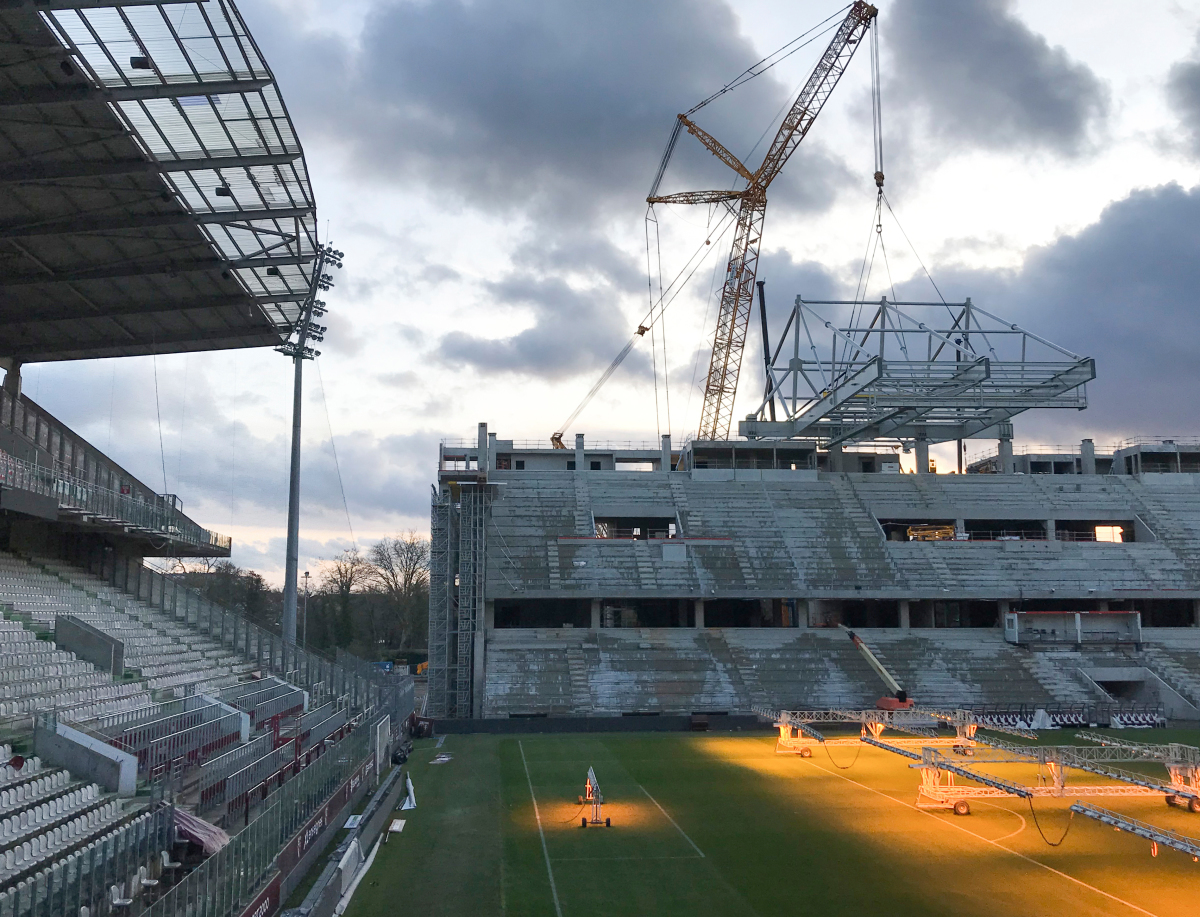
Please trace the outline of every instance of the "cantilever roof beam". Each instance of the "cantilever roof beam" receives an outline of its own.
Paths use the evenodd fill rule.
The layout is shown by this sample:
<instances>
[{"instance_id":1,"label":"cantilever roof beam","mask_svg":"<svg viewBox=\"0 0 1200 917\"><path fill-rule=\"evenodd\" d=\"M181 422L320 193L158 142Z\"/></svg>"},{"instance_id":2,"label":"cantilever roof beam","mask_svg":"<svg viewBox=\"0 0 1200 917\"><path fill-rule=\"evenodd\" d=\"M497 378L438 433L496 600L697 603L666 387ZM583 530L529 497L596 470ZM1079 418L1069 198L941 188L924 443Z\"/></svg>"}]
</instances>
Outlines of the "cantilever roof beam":
<instances>
[{"instance_id":1,"label":"cantilever roof beam","mask_svg":"<svg viewBox=\"0 0 1200 917\"><path fill-rule=\"evenodd\" d=\"M181 83L161 83L148 85L122 86L99 89L87 84L75 84L0 93L0 108L39 105L70 104L89 101L116 102L226 95L256 91L271 85L273 79L260 79L205 81Z\"/></svg>"},{"instance_id":2,"label":"cantilever roof beam","mask_svg":"<svg viewBox=\"0 0 1200 917\"><path fill-rule=\"evenodd\" d=\"M23 224L0 227L0 238L17 238L116 231L123 229L141 229L191 224L223 224L302 217L316 212L313 206L251 210L234 210L206 213L191 213L181 210L175 213L123 214L99 218L84 218Z\"/></svg>"},{"instance_id":3,"label":"cantilever roof beam","mask_svg":"<svg viewBox=\"0 0 1200 917\"><path fill-rule=\"evenodd\" d=\"M285 302L301 302L309 298L307 292L252 296L242 293L228 295L129 305L82 314L75 310L61 308L56 311L10 316L0 315L0 328L59 321L78 321L98 319L110 319L167 313L197 311L210 309Z\"/></svg>"},{"instance_id":4,"label":"cantilever roof beam","mask_svg":"<svg viewBox=\"0 0 1200 917\"><path fill-rule=\"evenodd\" d=\"M130 174L211 170L288 164L300 158L299 151L293 153L186 158L177 160L157 161L150 160L94 161L11 163L0 163L5 169L0 175L0 183L12 184L29 183Z\"/></svg>"},{"instance_id":5,"label":"cantilever roof beam","mask_svg":"<svg viewBox=\"0 0 1200 917\"><path fill-rule=\"evenodd\" d=\"M266 268L312 263L314 256L310 255L263 256L234 260L223 260L215 258L203 258L186 261L152 261L142 262L132 261L108 267L58 273L25 274L0 278L0 288L18 286L99 280L206 272L217 270Z\"/></svg>"}]
</instances>

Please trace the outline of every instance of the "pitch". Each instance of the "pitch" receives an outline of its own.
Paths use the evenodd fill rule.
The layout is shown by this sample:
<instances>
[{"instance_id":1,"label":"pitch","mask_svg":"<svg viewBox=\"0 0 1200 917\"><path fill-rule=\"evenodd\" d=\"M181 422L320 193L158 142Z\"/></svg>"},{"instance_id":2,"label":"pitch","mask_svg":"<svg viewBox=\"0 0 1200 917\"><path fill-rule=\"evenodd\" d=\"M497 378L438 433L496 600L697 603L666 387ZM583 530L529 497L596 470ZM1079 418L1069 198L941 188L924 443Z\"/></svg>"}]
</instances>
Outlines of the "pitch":
<instances>
[{"instance_id":1,"label":"pitch","mask_svg":"<svg viewBox=\"0 0 1200 917\"><path fill-rule=\"evenodd\" d=\"M346 914L350 917L375 917L411 908L428 915L546 915L550 917L645 915L920 915L1192 915L1200 890L1200 863L1169 849L1152 856L1149 842L1078 817L1070 822L1066 800L1003 799L974 801L970 817L914 808L919 775L904 759L871 747L818 749L812 758L776 754L773 736L666 734L454 736L418 742L410 762L418 808L396 814L407 823L381 850ZM1104 801L1116 811L1195 837L1200 835L1200 815L1165 806L1161 798ZM595 770L612 828L579 826L591 807L579 804L589 766ZM1133 734L1140 740L1196 743L1200 734L1157 731ZM1037 774L1009 765L1004 777L1033 781ZM1056 744L1071 739L1066 731L1053 736Z\"/></svg>"}]
</instances>

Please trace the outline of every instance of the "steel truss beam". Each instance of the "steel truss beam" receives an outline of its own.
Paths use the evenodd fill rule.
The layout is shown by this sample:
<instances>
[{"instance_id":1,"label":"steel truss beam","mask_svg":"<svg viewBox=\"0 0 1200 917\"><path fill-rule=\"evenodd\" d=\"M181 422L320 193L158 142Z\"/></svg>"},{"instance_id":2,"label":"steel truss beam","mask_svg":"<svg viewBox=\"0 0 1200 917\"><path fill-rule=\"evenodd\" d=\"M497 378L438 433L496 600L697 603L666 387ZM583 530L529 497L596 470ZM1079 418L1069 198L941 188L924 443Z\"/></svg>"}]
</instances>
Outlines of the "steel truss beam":
<instances>
[{"instance_id":1,"label":"steel truss beam","mask_svg":"<svg viewBox=\"0 0 1200 917\"><path fill-rule=\"evenodd\" d=\"M195 2L198 0L0 0L0 10L23 9L53 11L160 5L166 6Z\"/></svg>"},{"instance_id":2,"label":"steel truss beam","mask_svg":"<svg viewBox=\"0 0 1200 917\"><path fill-rule=\"evenodd\" d=\"M830 445L869 440L942 442L977 435L1031 408L1055 407L1080 409L1087 406L1084 385L1095 377L1094 360L1077 355L966 301L959 303L806 301L799 296L769 362L767 392L755 415L739 424L739 433L752 439L803 438ZM818 304L851 313L838 324L815 311ZM923 307L932 310L928 323L911 313ZM784 419L768 419L779 406Z\"/></svg>"},{"instance_id":3,"label":"steel truss beam","mask_svg":"<svg viewBox=\"0 0 1200 917\"><path fill-rule=\"evenodd\" d=\"M71 353L93 354L109 350L127 352L129 348L143 346L147 348L146 353L163 352L162 348L175 345L208 344L224 341L229 343L215 349L227 347L269 346L278 343L285 331L272 326L244 328L231 328L168 335L130 332L122 336L105 338L89 337L86 341L54 343L44 342L16 345L0 344L0 351L4 356L15 357L25 362L42 362L72 358ZM197 347L186 350L201 350L214 348Z\"/></svg>"},{"instance_id":4,"label":"steel truss beam","mask_svg":"<svg viewBox=\"0 0 1200 917\"><path fill-rule=\"evenodd\" d=\"M45 88L0 92L0 108L10 108L41 105L72 104L83 102L118 102L228 95L258 91L274 83L272 78L256 78L243 80L222 80L97 88L89 84L74 84Z\"/></svg>"},{"instance_id":5,"label":"steel truss beam","mask_svg":"<svg viewBox=\"0 0 1200 917\"><path fill-rule=\"evenodd\" d=\"M313 261L314 255L290 255L286 256L264 256L234 260L223 260L215 258L206 258L184 261L132 261L121 264L89 269L54 273L26 274L0 278L0 287L7 287L88 281L189 273L204 273L237 269L262 269L273 267L308 264Z\"/></svg>"},{"instance_id":6,"label":"steel truss beam","mask_svg":"<svg viewBox=\"0 0 1200 917\"><path fill-rule=\"evenodd\" d=\"M0 310L0 328L14 328L29 324L39 324L52 321L79 321L97 319L114 319L170 313L206 310L279 302L297 302L307 299L308 293L292 293L257 296L242 294L159 301L141 304L125 304L109 309L88 313L81 313L76 309L64 307L52 312L24 313L6 316Z\"/></svg>"},{"instance_id":7,"label":"steel truss beam","mask_svg":"<svg viewBox=\"0 0 1200 917\"><path fill-rule=\"evenodd\" d=\"M289 164L300 158L300 152L295 153L206 157L162 161L144 160L47 162L17 163L0 163L0 184L12 184L59 181L63 180L145 173L167 173L234 168L247 168Z\"/></svg>"},{"instance_id":8,"label":"steel truss beam","mask_svg":"<svg viewBox=\"0 0 1200 917\"><path fill-rule=\"evenodd\" d=\"M1105 824L1192 856L1194 860L1200 857L1200 841L1114 812L1084 803L1077 803L1070 806L1070 811Z\"/></svg>"},{"instance_id":9,"label":"steel truss beam","mask_svg":"<svg viewBox=\"0 0 1200 917\"><path fill-rule=\"evenodd\" d=\"M144 229L193 224L209 225L238 223L303 217L315 213L315 206L191 213L181 210L176 213L165 213L134 215L128 214L94 218L81 217L75 219L22 224L0 227L0 238L22 238L57 235L83 234L131 229Z\"/></svg>"}]
</instances>

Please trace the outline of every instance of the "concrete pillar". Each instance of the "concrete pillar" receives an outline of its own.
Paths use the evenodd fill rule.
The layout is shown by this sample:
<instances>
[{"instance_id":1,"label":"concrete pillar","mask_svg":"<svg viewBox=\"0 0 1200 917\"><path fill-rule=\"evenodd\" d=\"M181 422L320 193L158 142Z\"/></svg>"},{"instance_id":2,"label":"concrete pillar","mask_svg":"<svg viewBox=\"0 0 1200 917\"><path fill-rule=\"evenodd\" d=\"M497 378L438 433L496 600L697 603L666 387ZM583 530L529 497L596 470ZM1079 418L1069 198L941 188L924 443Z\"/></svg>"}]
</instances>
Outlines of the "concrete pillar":
<instances>
[{"instance_id":1,"label":"concrete pillar","mask_svg":"<svg viewBox=\"0 0 1200 917\"><path fill-rule=\"evenodd\" d=\"M699 598L694 600L695 628L702 629L705 627L704 616L705 599Z\"/></svg>"},{"instance_id":2,"label":"concrete pillar","mask_svg":"<svg viewBox=\"0 0 1200 917\"><path fill-rule=\"evenodd\" d=\"M829 463L829 470L832 472L841 472L844 470L843 461L843 447L839 444L830 447L828 451Z\"/></svg>"},{"instance_id":3,"label":"concrete pillar","mask_svg":"<svg viewBox=\"0 0 1200 917\"><path fill-rule=\"evenodd\" d=\"M911 628L910 605L910 600L899 600L899 624L901 628L906 630Z\"/></svg>"},{"instance_id":4,"label":"concrete pillar","mask_svg":"<svg viewBox=\"0 0 1200 917\"><path fill-rule=\"evenodd\" d=\"M965 537L965 519L955 519L955 532L956 538L961 538Z\"/></svg>"},{"instance_id":5,"label":"concrete pillar","mask_svg":"<svg viewBox=\"0 0 1200 917\"><path fill-rule=\"evenodd\" d=\"M487 462L486 466L489 472L496 470L496 447L497 435L494 433L488 433L488 449Z\"/></svg>"},{"instance_id":6,"label":"concrete pillar","mask_svg":"<svg viewBox=\"0 0 1200 917\"><path fill-rule=\"evenodd\" d=\"M819 626L823 623L822 618L822 600L818 599L808 599L805 620L809 627Z\"/></svg>"},{"instance_id":7,"label":"concrete pillar","mask_svg":"<svg viewBox=\"0 0 1200 917\"><path fill-rule=\"evenodd\" d=\"M478 631L474 638L474 645L472 681L472 718L481 719L483 715L483 706L485 675L485 650L486 642L484 632Z\"/></svg>"},{"instance_id":8,"label":"concrete pillar","mask_svg":"<svg viewBox=\"0 0 1200 917\"><path fill-rule=\"evenodd\" d=\"M1200 627L1200 599L1194 599L1193 602L1192 625L1194 627Z\"/></svg>"},{"instance_id":9,"label":"concrete pillar","mask_svg":"<svg viewBox=\"0 0 1200 917\"><path fill-rule=\"evenodd\" d=\"M586 469L585 456L585 451L584 434L576 434L575 441L575 471L582 471Z\"/></svg>"},{"instance_id":10,"label":"concrete pillar","mask_svg":"<svg viewBox=\"0 0 1200 917\"><path fill-rule=\"evenodd\" d=\"M926 474L929 470L929 444L927 439L920 438L915 441L916 463L916 471L920 474Z\"/></svg>"},{"instance_id":11,"label":"concrete pillar","mask_svg":"<svg viewBox=\"0 0 1200 917\"><path fill-rule=\"evenodd\" d=\"M484 629L488 631L495 629L495 605L494 600L485 600L484 607Z\"/></svg>"},{"instance_id":12,"label":"concrete pillar","mask_svg":"<svg viewBox=\"0 0 1200 917\"><path fill-rule=\"evenodd\" d=\"M1056 541L1056 527L1055 520L1049 519L1044 521L1044 524L1046 532L1046 537L1048 541Z\"/></svg>"},{"instance_id":13,"label":"concrete pillar","mask_svg":"<svg viewBox=\"0 0 1200 917\"><path fill-rule=\"evenodd\" d=\"M664 472L668 472L672 470L671 457L671 438L670 434L663 434L661 437L661 449L660 470Z\"/></svg>"},{"instance_id":14,"label":"concrete pillar","mask_svg":"<svg viewBox=\"0 0 1200 917\"><path fill-rule=\"evenodd\" d=\"M602 611L602 604L600 598L594 598L591 600L590 615L590 630L599 630L602 625L601 617Z\"/></svg>"},{"instance_id":15,"label":"concrete pillar","mask_svg":"<svg viewBox=\"0 0 1200 917\"><path fill-rule=\"evenodd\" d=\"M679 599L677 602L677 623L679 627L687 627L688 611L686 599Z\"/></svg>"},{"instance_id":16,"label":"concrete pillar","mask_svg":"<svg viewBox=\"0 0 1200 917\"><path fill-rule=\"evenodd\" d=\"M1108 612L1110 609L1109 600L1100 600L1097 602L1097 606L1096 610L1102 612Z\"/></svg>"},{"instance_id":17,"label":"concrete pillar","mask_svg":"<svg viewBox=\"0 0 1200 917\"><path fill-rule=\"evenodd\" d=\"M760 620L761 626L775 626L774 613L774 604L772 599L760 599Z\"/></svg>"},{"instance_id":18,"label":"concrete pillar","mask_svg":"<svg viewBox=\"0 0 1200 917\"><path fill-rule=\"evenodd\" d=\"M9 395L14 399L18 398L21 392L21 369L22 363L18 360L14 358L10 358L3 384L3 391Z\"/></svg>"},{"instance_id":19,"label":"concrete pillar","mask_svg":"<svg viewBox=\"0 0 1200 917\"><path fill-rule=\"evenodd\" d=\"M487 423L478 423L478 469L482 471L490 468L488 457L488 447L489 443Z\"/></svg>"},{"instance_id":20,"label":"concrete pillar","mask_svg":"<svg viewBox=\"0 0 1200 917\"><path fill-rule=\"evenodd\" d=\"M1090 439L1083 439L1081 445L1081 474L1096 475L1096 466L1094 440Z\"/></svg>"},{"instance_id":21,"label":"concrete pillar","mask_svg":"<svg viewBox=\"0 0 1200 917\"><path fill-rule=\"evenodd\" d=\"M1014 474L1013 446L1011 438L1003 438L999 440L998 449L999 474Z\"/></svg>"}]
</instances>

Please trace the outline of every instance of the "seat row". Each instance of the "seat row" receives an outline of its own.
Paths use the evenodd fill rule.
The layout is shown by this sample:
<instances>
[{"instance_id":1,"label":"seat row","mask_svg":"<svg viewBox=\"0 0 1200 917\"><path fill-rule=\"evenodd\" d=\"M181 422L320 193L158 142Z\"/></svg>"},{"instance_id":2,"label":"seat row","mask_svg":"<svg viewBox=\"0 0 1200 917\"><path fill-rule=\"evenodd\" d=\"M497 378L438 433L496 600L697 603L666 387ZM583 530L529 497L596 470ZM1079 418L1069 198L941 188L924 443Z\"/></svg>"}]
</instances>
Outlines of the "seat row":
<instances>
[{"instance_id":1,"label":"seat row","mask_svg":"<svg viewBox=\"0 0 1200 917\"><path fill-rule=\"evenodd\" d=\"M67 823L3 851L0 867L0 881L4 881L65 850L118 821L123 817L121 800L114 800L72 819Z\"/></svg>"},{"instance_id":2,"label":"seat row","mask_svg":"<svg viewBox=\"0 0 1200 917\"><path fill-rule=\"evenodd\" d=\"M0 790L0 817L12 812L18 811L38 801L60 793L68 786L71 780L70 771L63 769L37 778L31 781Z\"/></svg>"},{"instance_id":3,"label":"seat row","mask_svg":"<svg viewBox=\"0 0 1200 917\"><path fill-rule=\"evenodd\" d=\"M23 837L47 825L56 823L66 817L82 811L94 804L102 797L101 789L96 783L74 790L4 818L0 822L0 848L9 846Z\"/></svg>"}]
</instances>

